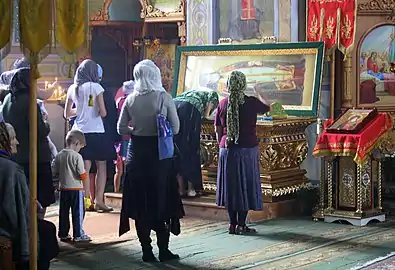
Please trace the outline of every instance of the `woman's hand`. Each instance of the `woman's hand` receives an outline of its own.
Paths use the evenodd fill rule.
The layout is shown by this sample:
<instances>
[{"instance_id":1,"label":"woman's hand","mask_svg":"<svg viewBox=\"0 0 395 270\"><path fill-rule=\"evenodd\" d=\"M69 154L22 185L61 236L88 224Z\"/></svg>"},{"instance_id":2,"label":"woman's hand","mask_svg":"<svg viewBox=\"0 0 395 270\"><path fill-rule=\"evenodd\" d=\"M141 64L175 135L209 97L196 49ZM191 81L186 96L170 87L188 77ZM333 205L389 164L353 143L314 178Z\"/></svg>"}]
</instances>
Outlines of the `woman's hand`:
<instances>
[{"instance_id":1,"label":"woman's hand","mask_svg":"<svg viewBox=\"0 0 395 270\"><path fill-rule=\"evenodd\" d=\"M98 105L99 111L99 115L103 118L107 116L107 112L104 101L103 93L100 93L96 98Z\"/></svg>"},{"instance_id":2,"label":"woman's hand","mask_svg":"<svg viewBox=\"0 0 395 270\"><path fill-rule=\"evenodd\" d=\"M209 120L210 120L210 113L212 110L214 106L214 104L212 104L211 102L207 104L204 117L205 118Z\"/></svg>"}]
</instances>

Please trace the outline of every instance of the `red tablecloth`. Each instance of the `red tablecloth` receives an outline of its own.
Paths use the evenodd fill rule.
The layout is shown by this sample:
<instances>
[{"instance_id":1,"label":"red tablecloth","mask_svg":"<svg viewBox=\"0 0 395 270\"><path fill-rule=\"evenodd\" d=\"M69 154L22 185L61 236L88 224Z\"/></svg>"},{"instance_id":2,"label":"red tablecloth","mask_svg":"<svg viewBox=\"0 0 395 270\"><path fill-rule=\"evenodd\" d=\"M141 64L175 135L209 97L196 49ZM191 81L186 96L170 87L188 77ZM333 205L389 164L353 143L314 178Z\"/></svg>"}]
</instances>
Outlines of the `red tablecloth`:
<instances>
[{"instance_id":1,"label":"red tablecloth","mask_svg":"<svg viewBox=\"0 0 395 270\"><path fill-rule=\"evenodd\" d=\"M392 120L389 114L385 113L379 113L376 118L369 123L357 134L340 134L328 133L325 131L320 135L313 151L313 156L317 157L330 156L354 156L354 161L358 164L362 164L366 159L370 153L377 145L388 131L392 129Z\"/></svg>"}]
</instances>

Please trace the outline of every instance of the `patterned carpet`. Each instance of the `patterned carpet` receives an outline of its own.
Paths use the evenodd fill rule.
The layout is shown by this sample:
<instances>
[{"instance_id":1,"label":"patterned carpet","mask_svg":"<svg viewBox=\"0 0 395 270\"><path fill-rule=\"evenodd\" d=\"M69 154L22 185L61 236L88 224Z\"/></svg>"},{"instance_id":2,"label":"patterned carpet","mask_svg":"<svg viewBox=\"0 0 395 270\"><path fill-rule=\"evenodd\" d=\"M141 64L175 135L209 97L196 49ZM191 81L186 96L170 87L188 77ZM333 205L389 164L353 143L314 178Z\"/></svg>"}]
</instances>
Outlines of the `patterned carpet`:
<instances>
[{"instance_id":1,"label":"patterned carpet","mask_svg":"<svg viewBox=\"0 0 395 270\"><path fill-rule=\"evenodd\" d=\"M393 252L384 257L380 257L372 261L371 261L360 267L356 267L353 269L351 270L382 270L395 269L395 252Z\"/></svg>"},{"instance_id":2,"label":"patterned carpet","mask_svg":"<svg viewBox=\"0 0 395 270\"><path fill-rule=\"evenodd\" d=\"M52 269L73 269L77 270L88 269L108 270L113 269L261 269L269 270L298 269L310 270L317 269L323 270L330 269L395 269L395 268L373 268L367 264L373 260L387 255L395 250L395 222L391 221L381 224L373 224L361 228L348 225L313 222L309 219L281 219L259 223L254 226L260 233L254 236L236 236L227 234L226 230L227 224L218 222L189 219L183 221L183 234L178 237L172 237L171 248L183 258L178 262L167 264L158 264L148 265L140 262L141 254L139 245L134 233L121 238L114 235L101 243L94 243L84 246L63 248L61 255L54 261ZM393 263L387 259L378 263Z\"/></svg>"}]
</instances>

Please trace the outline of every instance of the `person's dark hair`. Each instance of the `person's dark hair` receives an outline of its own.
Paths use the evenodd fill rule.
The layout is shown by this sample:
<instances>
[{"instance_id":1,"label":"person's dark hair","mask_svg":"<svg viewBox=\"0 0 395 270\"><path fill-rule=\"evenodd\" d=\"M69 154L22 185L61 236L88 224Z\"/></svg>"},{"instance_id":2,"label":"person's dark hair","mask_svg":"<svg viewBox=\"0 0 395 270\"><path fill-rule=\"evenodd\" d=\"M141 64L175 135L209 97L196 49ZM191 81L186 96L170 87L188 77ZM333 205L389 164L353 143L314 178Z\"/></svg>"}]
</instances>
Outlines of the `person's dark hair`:
<instances>
[{"instance_id":1,"label":"person's dark hair","mask_svg":"<svg viewBox=\"0 0 395 270\"><path fill-rule=\"evenodd\" d=\"M11 154L11 144L10 137L8 132L7 127L4 121L0 122L0 150L2 150L8 153L9 154Z\"/></svg>"}]
</instances>

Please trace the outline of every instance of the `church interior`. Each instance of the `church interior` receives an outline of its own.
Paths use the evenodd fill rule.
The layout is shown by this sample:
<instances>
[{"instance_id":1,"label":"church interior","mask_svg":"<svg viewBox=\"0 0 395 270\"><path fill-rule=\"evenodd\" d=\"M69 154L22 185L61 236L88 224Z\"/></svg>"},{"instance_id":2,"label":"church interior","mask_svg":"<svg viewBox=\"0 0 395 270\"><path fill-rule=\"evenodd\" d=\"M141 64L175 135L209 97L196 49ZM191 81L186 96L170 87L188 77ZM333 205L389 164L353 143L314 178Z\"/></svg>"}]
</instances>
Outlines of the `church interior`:
<instances>
[{"instance_id":1,"label":"church interior","mask_svg":"<svg viewBox=\"0 0 395 270\"><path fill-rule=\"evenodd\" d=\"M231 71L240 70L247 76L247 93L261 89L275 106L269 114L258 116L256 132L258 139L260 179L264 211L249 211L247 220L259 229L258 235L236 240L223 232L228 216L227 210L216 205L217 178L219 151L213 119L203 120L200 136L200 154L203 188L199 196L182 198L186 215L182 222L183 232L171 242L183 258L179 262L163 266L145 265L139 262L138 242L135 235L131 238L117 237L119 212L115 211L104 219L93 213L87 213L87 230L100 231L100 226L109 232L88 246L61 246L61 254L53 261L51 269L324 269L395 269L395 137L394 133L395 105L395 2L391 0L305 0L88 0L86 44L71 60L51 53L39 63L38 87L45 89L56 80L58 88L45 103L51 128L50 137L59 151L65 147L65 137L70 127L63 115L66 93L73 80L75 70L84 59L92 59L103 68L102 86L115 98L125 81L133 80L133 67L143 59L151 59L160 68L163 87L174 97L187 91L205 87L218 92L220 99L228 97L227 79ZM1 72L9 70L15 60L21 57L19 23L14 19L11 52L2 60ZM116 209L122 208L122 193L113 191L114 162L107 163L109 178L104 196L106 204ZM57 221L57 205L49 212L49 219ZM0 240L0 257L6 256ZM13 9L17 15L19 7L16 0Z\"/></svg>"}]
</instances>

